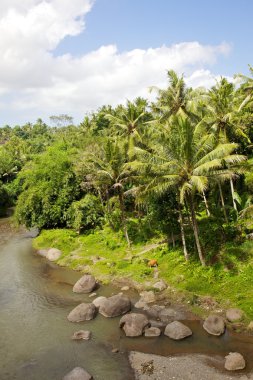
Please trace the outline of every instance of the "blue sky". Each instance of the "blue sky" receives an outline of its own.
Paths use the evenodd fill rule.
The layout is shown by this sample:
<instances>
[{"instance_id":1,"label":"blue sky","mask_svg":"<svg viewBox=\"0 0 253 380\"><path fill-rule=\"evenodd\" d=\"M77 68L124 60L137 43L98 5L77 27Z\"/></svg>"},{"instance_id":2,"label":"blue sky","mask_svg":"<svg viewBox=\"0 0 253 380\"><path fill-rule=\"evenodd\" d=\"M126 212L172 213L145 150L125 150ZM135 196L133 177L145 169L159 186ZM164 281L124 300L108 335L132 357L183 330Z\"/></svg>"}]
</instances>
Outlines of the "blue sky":
<instances>
[{"instance_id":1,"label":"blue sky","mask_svg":"<svg viewBox=\"0 0 253 380\"><path fill-rule=\"evenodd\" d=\"M203 44L215 45L224 41L232 45L232 51L227 59L220 59L213 71L217 74L233 75L237 72L248 73L247 64L253 64L253 45L252 41L253 35L253 0L247 0L118 0L96 0L92 10L86 17L86 29L79 37L67 37L58 47L55 53L60 54L70 52L76 55L96 49L103 45L115 43L120 51L125 51L137 48L147 48L189 41L197 41Z\"/></svg>"},{"instance_id":2,"label":"blue sky","mask_svg":"<svg viewBox=\"0 0 253 380\"><path fill-rule=\"evenodd\" d=\"M172 68L180 74L184 72L187 84L194 87L201 86L211 87L222 74L232 81L234 73L248 74L248 64L253 64L252 27L253 0L184 0L178 1L168 0L23 0L0 0L0 125L11 124L22 124L28 121L34 122L40 116L47 122L50 116L66 113L74 117L76 123L80 122L86 114L105 104L115 105L138 96L149 96L148 87L155 85L162 87L166 86L166 71Z\"/></svg>"}]
</instances>

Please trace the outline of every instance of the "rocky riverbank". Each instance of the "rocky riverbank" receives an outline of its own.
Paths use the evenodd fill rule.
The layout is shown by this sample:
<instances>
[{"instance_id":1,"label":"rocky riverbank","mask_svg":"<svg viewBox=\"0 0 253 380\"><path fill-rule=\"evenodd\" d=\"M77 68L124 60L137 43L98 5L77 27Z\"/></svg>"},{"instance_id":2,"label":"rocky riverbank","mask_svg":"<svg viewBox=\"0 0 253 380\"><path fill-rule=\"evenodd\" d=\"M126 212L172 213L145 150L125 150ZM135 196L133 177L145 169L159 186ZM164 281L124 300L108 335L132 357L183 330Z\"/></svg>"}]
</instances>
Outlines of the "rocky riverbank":
<instances>
[{"instance_id":1,"label":"rocky riverbank","mask_svg":"<svg viewBox=\"0 0 253 380\"><path fill-rule=\"evenodd\" d=\"M128 291L129 287L125 285L118 294L107 297L97 297L90 302L83 302L74 308L67 317L70 322L75 323L89 321L95 318L99 314L106 318L120 317L118 328L123 329L125 337L146 337L147 341L151 339L159 339L161 335L170 341L176 342L192 338L194 334L187 322L184 312L174 308L168 300L163 305L161 301L162 297L157 297L153 290L140 292L140 298L134 303L124 292ZM229 374L235 372L241 375L240 379L253 378L253 374L247 375L243 371L247 364L241 352L232 352L223 357L219 356L190 355L177 357L165 357L157 355L131 352L129 358L131 365L135 372L136 380L153 380L173 379L184 380L190 379L199 380L205 379L228 380L235 376ZM206 338L213 336L220 337L226 332L226 323L237 321L243 317L243 313L238 309L229 309L226 314L226 319L219 315L212 314L203 321L202 329L206 331ZM91 293L92 297L96 296L95 292L99 285L92 275L86 274L81 277L73 287L73 292L81 294ZM81 380L92 379L91 375L81 368L76 368L67 375L66 379ZM82 339L87 340L91 338L89 331L79 330L71 337L78 340ZM164 281L156 281L156 288L159 294L166 290L167 286ZM120 347L115 347L112 352L115 353L120 352Z\"/></svg>"}]
</instances>

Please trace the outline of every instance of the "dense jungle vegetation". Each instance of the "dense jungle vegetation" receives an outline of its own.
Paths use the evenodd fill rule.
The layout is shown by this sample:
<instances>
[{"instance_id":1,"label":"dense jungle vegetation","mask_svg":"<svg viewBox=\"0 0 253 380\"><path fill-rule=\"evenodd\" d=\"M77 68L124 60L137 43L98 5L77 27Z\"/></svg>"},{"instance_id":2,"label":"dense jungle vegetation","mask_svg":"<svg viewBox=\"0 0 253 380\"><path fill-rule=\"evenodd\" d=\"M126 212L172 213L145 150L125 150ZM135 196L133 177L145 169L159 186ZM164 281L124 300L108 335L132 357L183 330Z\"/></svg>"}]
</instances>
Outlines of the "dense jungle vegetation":
<instances>
[{"instance_id":1,"label":"dense jungle vegetation","mask_svg":"<svg viewBox=\"0 0 253 380\"><path fill-rule=\"evenodd\" d=\"M72 118L66 115L52 116L51 120L56 126L48 126L40 119L34 124L13 127L5 126L0 129L0 211L3 216L7 208L15 206L15 221L28 227L35 226L44 231L39 239L52 243L56 240L69 254L71 243L73 249L80 248L76 243L88 238L97 251L109 249L120 257L122 271L125 265L122 259L130 252L137 252L140 247L153 242L168 242L167 246L154 251L153 256L165 263L162 270L164 276L173 270L177 273L170 280L179 283L178 276L183 275L189 278L186 289L201 292L209 284L217 293L226 291L217 284L223 284L224 276L232 278L235 284L241 272L248 285L252 282L253 242L253 155L252 151L253 129L253 69L251 66L249 77L237 74L235 84L222 77L211 89L200 88L194 89L187 87L183 76L179 76L173 71L168 71L168 84L165 89L151 88L156 97L152 103L141 97L114 107L107 105L86 116L80 125L73 125ZM142 267L143 276L148 275L149 269ZM246 300L243 305L250 312L252 306L246 306ZM244 288L241 281L237 286Z\"/></svg>"}]
</instances>

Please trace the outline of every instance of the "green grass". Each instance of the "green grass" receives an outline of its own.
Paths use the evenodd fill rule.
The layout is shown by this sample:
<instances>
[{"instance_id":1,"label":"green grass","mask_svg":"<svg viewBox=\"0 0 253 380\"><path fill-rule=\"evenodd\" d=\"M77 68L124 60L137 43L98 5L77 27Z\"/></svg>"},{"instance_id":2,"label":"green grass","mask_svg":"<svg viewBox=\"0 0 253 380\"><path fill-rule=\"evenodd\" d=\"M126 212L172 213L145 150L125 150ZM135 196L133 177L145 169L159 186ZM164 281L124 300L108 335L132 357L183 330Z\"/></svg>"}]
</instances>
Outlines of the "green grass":
<instances>
[{"instance_id":1,"label":"green grass","mask_svg":"<svg viewBox=\"0 0 253 380\"><path fill-rule=\"evenodd\" d=\"M62 249L63 255L57 264L72 268L91 272L100 279L107 281L114 277L129 277L140 282L153 280L153 269L147 266L146 259L158 259L160 277L166 281L173 287L186 295L190 300L197 296L210 295L223 305L240 307L246 314L248 318L253 318L253 242L247 241L241 244L226 243L219 255L219 261L214 265L203 268L195 259L186 264L180 248L171 250L165 245L161 245L155 249L139 256L138 255L145 247L141 244L133 246L130 252L121 234L113 232L109 229L96 231L92 234L80 236L69 230L51 230L43 231L34 241L35 248L54 247ZM92 260L96 255L105 259L94 264Z\"/></svg>"}]
</instances>

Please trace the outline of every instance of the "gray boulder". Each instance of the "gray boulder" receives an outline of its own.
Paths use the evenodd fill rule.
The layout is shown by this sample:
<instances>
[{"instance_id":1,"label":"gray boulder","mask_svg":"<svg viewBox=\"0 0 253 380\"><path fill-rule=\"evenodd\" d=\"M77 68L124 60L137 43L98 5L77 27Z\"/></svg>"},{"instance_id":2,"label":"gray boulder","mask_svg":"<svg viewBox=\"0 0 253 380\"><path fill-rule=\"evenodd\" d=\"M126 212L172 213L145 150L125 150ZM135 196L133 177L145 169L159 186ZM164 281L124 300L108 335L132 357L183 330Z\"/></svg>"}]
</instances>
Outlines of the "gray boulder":
<instances>
[{"instance_id":1,"label":"gray boulder","mask_svg":"<svg viewBox=\"0 0 253 380\"><path fill-rule=\"evenodd\" d=\"M54 248L50 248L47 252L46 257L49 261L55 261L59 259L61 257L62 253L59 249Z\"/></svg>"},{"instance_id":2,"label":"gray boulder","mask_svg":"<svg viewBox=\"0 0 253 380\"><path fill-rule=\"evenodd\" d=\"M167 323L171 322L177 318L179 317L179 315L174 309L170 308L165 308L159 312L159 318L162 322Z\"/></svg>"},{"instance_id":3,"label":"gray boulder","mask_svg":"<svg viewBox=\"0 0 253 380\"><path fill-rule=\"evenodd\" d=\"M203 327L208 333L212 335L219 336L223 334L225 330L225 323L223 318L219 316L215 315L210 315L204 322Z\"/></svg>"},{"instance_id":4,"label":"gray boulder","mask_svg":"<svg viewBox=\"0 0 253 380\"><path fill-rule=\"evenodd\" d=\"M149 322L146 316L142 314L133 313L129 313L129 314L124 315L120 320L119 326L125 331L126 336L130 337L134 337L141 336L143 333L145 326L149 326Z\"/></svg>"},{"instance_id":5,"label":"gray boulder","mask_svg":"<svg viewBox=\"0 0 253 380\"><path fill-rule=\"evenodd\" d=\"M158 319L161 311L165 309L165 306L155 305L149 307L147 304L144 308L143 308L146 313L149 317L149 318Z\"/></svg>"},{"instance_id":6,"label":"gray boulder","mask_svg":"<svg viewBox=\"0 0 253 380\"><path fill-rule=\"evenodd\" d=\"M186 326L182 323L178 321L174 321L166 326L164 333L167 336L172 339L176 340L180 340L192 335L192 332L190 328Z\"/></svg>"},{"instance_id":7,"label":"gray boulder","mask_svg":"<svg viewBox=\"0 0 253 380\"><path fill-rule=\"evenodd\" d=\"M145 337L156 337L160 336L161 332L160 328L156 327L149 327L151 328L146 328L145 330L145 334L144 332Z\"/></svg>"},{"instance_id":8,"label":"gray boulder","mask_svg":"<svg viewBox=\"0 0 253 380\"><path fill-rule=\"evenodd\" d=\"M47 257L48 249L39 249L38 251L37 249L37 254L43 257Z\"/></svg>"},{"instance_id":9,"label":"gray boulder","mask_svg":"<svg viewBox=\"0 0 253 380\"><path fill-rule=\"evenodd\" d=\"M126 296L118 294L110 297L103 301L99 308L99 313L106 317L114 317L122 315L128 312L131 308L131 304L130 299Z\"/></svg>"},{"instance_id":10,"label":"gray boulder","mask_svg":"<svg viewBox=\"0 0 253 380\"><path fill-rule=\"evenodd\" d=\"M92 380L93 378L89 373L82 368L81 367L77 367L73 369L73 370L63 377L63 380Z\"/></svg>"},{"instance_id":11,"label":"gray boulder","mask_svg":"<svg viewBox=\"0 0 253 380\"><path fill-rule=\"evenodd\" d=\"M97 309L93 303L81 303L70 312L67 318L70 322L80 322L84 321L91 320L95 317L97 310Z\"/></svg>"},{"instance_id":12,"label":"gray boulder","mask_svg":"<svg viewBox=\"0 0 253 380\"><path fill-rule=\"evenodd\" d=\"M75 332L72 337L73 340L89 340L91 336L91 332L90 331L80 330L76 332Z\"/></svg>"},{"instance_id":13,"label":"gray boulder","mask_svg":"<svg viewBox=\"0 0 253 380\"><path fill-rule=\"evenodd\" d=\"M235 352L233 353L228 353L230 354L225 357L225 369L230 370L228 371L233 371L237 370L244 369L246 365L244 357L239 353Z\"/></svg>"},{"instance_id":14,"label":"gray boulder","mask_svg":"<svg viewBox=\"0 0 253 380\"><path fill-rule=\"evenodd\" d=\"M73 288L73 292L78 293L89 293L93 291L96 286L96 281L95 279L92 275L86 274L80 278L75 284Z\"/></svg>"},{"instance_id":15,"label":"gray boulder","mask_svg":"<svg viewBox=\"0 0 253 380\"><path fill-rule=\"evenodd\" d=\"M147 307L147 304L144 302L140 300L136 302L134 306L135 308L140 309Z\"/></svg>"},{"instance_id":16,"label":"gray boulder","mask_svg":"<svg viewBox=\"0 0 253 380\"><path fill-rule=\"evenodd\" d=\"M140 297L140 301L146 303L150 303L155 302L155 296L154 291L144 291L140 293L141 299Z\"/></svg>"},{"instance_id":17,"label":"gray boulder","mask_svg":"<svg viewBox=\"0 0 253 380\"><path fill-rule=\"evenodd\" d=\"M107 299L107 298L103 296L100 296L96 298L91 302L99 309L101 307Z\"/></svg>"},{"instance_id":18,"label":"gray boulder","mask_svg":"<svg viewBox=\"0 0 253 380\"><path fill-rule=\"evenodd\" d=\"M166 289L167 289L167 285L164 280L160 280L154 284L153 287L154 288L157 290L162 291Z\"/></svg>"},{"instance_id":19,"label":"gray boulder","mask_svg":"<svg viewBox=\"0 0 253 380\"><path fill-rule=\"evenodd\" d=\"M230 322L235 322L241 320L243 316L243 314L242 310L234 308L230 308L232 309L228 309L226 313L226 319Z\"/></svg>"}]
</instances>

